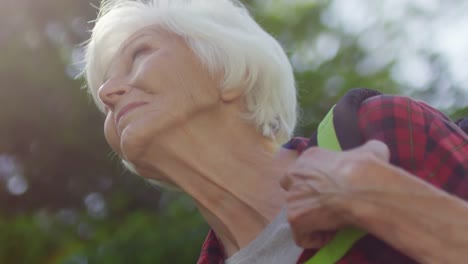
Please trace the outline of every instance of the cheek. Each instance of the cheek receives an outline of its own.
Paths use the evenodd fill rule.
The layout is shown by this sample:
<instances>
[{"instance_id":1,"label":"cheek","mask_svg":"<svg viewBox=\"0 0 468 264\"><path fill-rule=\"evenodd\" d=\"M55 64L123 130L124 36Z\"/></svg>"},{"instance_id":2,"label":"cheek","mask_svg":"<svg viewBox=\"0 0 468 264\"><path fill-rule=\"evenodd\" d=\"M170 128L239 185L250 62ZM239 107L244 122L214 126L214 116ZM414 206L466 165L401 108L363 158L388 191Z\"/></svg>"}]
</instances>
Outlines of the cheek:
<instances>
[{"instance_id":1,"label":"cheek","mask_svg":"<svg viewBox=\"0 0 468 264\"><path fill-rule=\"evenodd\" d=\"M178 53L172 52L162 49L141 62L136 71L136 77L138 81L135 85L148 93L166 97L168 99L175 101L173 106L178 108L182 105L190 104L193 106L200 106L202 107L210 105L219 101L220 93L219 85L221 82L219 76L214 77L209 74L206 68L199 63L197 58L187 50L180 48Z\"/></svg>"}]
</instances>

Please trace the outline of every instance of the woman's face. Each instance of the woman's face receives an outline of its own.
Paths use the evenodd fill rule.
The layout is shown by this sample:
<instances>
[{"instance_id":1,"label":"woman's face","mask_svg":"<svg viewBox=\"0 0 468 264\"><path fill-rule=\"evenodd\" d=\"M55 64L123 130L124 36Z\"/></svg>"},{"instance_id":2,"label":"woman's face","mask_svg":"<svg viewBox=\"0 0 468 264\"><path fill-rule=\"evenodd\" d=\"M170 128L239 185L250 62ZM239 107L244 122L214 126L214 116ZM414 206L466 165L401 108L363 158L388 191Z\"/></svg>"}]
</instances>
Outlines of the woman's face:
<instances>
[{"instance_id":1,"label":"woman's face","mask_svg":"<svg viewBox=\"0 0 468 264\"><path fill-rule=\"evenodd\" d=\"M185 125L197 114L215 109L219 102L219 81L210 75L180 37L160 30L154 27L150 27L141 30L130 37L122 46L115 56L106 76L106 80L99 90L98 95L106 107L106 118L104 128L106 139L113 149L123 158L131 161L144 153L145 149L159 137Z\"/></svg>"}]
</instances>

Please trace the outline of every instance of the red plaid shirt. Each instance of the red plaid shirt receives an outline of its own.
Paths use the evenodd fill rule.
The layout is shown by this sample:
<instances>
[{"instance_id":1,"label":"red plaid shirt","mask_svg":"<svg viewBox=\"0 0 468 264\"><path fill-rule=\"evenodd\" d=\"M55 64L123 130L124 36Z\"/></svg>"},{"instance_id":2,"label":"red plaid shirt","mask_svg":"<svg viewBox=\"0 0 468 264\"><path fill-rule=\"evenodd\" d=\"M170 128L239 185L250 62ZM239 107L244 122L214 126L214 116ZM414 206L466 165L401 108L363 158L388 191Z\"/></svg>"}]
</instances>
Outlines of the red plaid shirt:
<instances>
[{"instance_id":1,"label":"red plaid shirt","mask_svg":"<svg viewBox=\"0 0 468 264\"><path fill-rule=\"evenodd\" d=\"M385 142L391 150L391 163L444 190L468 201L468 136L444 115L437 110L423 103L404 97L383 95L369 98L362 103L358 112L358 123L360 131L365 140L375 139ZM367 235L356 243L353 247L338 263L342 264L361 263L359 264L374 263L384 264L397 263L402 264L415 262L371 235ZM223 247L211 229L202 248L201 254L197 264L223 264L225 259ZM307 147L308 139L302 138L294 138L284 146L296 150L300 153ZM305 250L297 263L304 263L318 251L314 250Z\"/></svg>"}]
</instances>

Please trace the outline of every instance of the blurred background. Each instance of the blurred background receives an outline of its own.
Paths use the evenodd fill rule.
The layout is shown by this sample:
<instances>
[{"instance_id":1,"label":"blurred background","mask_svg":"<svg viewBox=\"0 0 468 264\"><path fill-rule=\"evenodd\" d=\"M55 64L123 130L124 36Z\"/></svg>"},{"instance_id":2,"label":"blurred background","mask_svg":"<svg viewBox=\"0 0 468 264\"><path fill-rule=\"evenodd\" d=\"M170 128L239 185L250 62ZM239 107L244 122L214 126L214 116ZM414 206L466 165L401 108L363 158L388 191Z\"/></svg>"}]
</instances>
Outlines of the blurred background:
<instances>
[{"instance_id":1,"label":"blurred background","mask_svg":"<svg viewBox=\"0 0 468 264\"><path fill-rule=\"evenodd\" d=\"M103 115L98 112L83 87L84 80L76 77L82 68L83 50L80 44L88 39L99 4L96 0L0 0L0 264L15 264L162 263L195 263L202 242L208 229L188 198L183 195L154 188L124 170L105 142L102 131ZM350 88L359 87L373 88L388 93L398 93L429 102L453 118L468 115L468 0L246 0L245 3L262 26L283 44L294 66L303 114L296 134L309 135L333 103Z\"/></svg>"}]
</instances>

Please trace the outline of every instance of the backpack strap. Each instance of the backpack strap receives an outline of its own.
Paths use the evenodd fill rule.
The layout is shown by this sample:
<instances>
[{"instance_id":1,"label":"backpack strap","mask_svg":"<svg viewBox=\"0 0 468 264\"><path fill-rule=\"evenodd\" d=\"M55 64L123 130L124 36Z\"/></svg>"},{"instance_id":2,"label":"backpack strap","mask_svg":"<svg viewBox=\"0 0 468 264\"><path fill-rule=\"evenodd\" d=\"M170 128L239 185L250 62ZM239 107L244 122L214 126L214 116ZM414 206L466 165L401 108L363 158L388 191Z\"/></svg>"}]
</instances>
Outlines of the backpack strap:
<instances>
[{"instance_id":1,"label":"backpack strap","mask_svg":"<svg viewBox=\"0 0 468 264\"><path fill-rule=\"evenodd\" d=\"M329 112L319 125L316 135L316 140L311 140L308 146L313 146L317 145L322 148L337 151L347 150L358 146L362 144L364 140L360 134L357 119L357 112L362 101L370 97L381 94L378 92L366 89L353 89L344 96ZM346 228L339 231L329 243L323 247L310 259L305 264L333 264L340 260L352 247L358 240L366 235L365 231L355 228Z\"/></svg>"},{"instance_id":2,"label":"backpack strap","mask_svg":"<svg viewBox=\"0 0 468 264\"><path fill-rule=\"evenodd\" d=\"M329 112L319 125L318 131L314 135L309 142L308 147L315 146L319 146L326 149L337 151L348 150L360 146L365 142L360 132L358 124L358 111L360 106L363 101L371 97L381 95L381 93L373 90L362 88L357 88L351 90L345 94L335 106ZM323 138L328 137L336 138L336 142L329 145L329 140L322 141L321 146L318 141L319 138L325 139Z\"/></svg>"}]
</instances>

